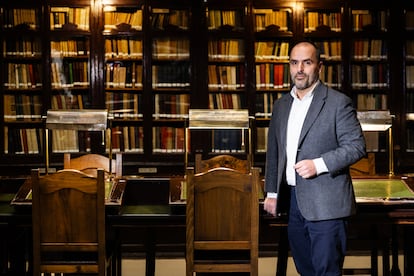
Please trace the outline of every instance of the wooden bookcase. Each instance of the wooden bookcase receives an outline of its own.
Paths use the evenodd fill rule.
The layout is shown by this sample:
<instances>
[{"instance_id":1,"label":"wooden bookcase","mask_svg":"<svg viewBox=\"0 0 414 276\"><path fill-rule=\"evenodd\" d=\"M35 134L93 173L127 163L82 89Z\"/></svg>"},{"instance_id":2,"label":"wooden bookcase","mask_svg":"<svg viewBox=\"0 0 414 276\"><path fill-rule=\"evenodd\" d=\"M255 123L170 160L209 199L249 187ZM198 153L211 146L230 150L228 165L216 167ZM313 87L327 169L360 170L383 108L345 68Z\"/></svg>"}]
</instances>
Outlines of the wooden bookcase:
<instances>
[{"instance_id":1,"label":"wooden bookcase","mask_svg":"<svg viewBox=\"0 0 414 276\"><path fill-rule=\"evenodd\" d=\"M42 117L48 109L107 109L114 118L109 125L112 130L103 135L84 131L51 133L58 146L51 149L51 166L62 167L64 151L69 151L75 154L89 152L108 154L109 149L104 145L111 132L114 152L124 151L125 175L145 174L168 175L184 173L185 146L184 133L188 123L188 110L215 108L247 109L254 119L251 146L256 166L265 167L266 137L273 101L290 90L290 79L288 67L288 48L295 41L308 37L323 48L324 67L320 78L327 84L351 96L359 110L390 110L395 117L393 127L396 173L410 172L414 166L414 16L414 5L401 3L392 5L386 1L275 1L265 0L219 1L118 0L113 2L77 0L69 2L61 0L15 1L0 1L0 115L0 133L3 142L0 146L0 175L28 174L31 168L45 167L44 121ZM380 133L367 133L368 150L376 154L377 172L387 172L387 137ZM190 144L190 163L196 151L209 152L216 137L210 133L193 133Z\"/></svg>"}]
</instances>

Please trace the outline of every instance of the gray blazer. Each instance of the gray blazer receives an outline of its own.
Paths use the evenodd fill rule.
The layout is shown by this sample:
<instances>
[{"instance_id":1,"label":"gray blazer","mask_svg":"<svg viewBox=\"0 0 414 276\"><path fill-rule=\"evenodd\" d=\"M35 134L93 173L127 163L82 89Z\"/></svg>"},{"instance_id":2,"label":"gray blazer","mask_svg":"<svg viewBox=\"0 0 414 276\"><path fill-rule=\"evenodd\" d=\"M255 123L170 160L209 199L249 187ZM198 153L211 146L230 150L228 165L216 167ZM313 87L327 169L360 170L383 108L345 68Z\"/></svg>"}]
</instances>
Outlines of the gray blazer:
<instances>
[{"instance_id":1,"label":"gray blazer","mask_svg":"<svg viewBox=\"0 0 414 276\"><path fill-rule=\"evenodd\" d=\"M314 95L300 135L297 156L297 161L322 157L330 173L323 173L313 178L305 179L296 174L296 195L299 209L304 217L311 221L324 220L347 217L356 213L356 202L351 178L348 167L366 155L364 136L351 99L344 94L327 87L324 83L319 83L314 90ZM275 102L269 128L265 176L265 192L278 192L277 213L281 213L288 208L289 195L285 194L287 185L285 178L286 156L286 134L288 118L293 99L289 93Z\"/></svg>"}]
</instances>

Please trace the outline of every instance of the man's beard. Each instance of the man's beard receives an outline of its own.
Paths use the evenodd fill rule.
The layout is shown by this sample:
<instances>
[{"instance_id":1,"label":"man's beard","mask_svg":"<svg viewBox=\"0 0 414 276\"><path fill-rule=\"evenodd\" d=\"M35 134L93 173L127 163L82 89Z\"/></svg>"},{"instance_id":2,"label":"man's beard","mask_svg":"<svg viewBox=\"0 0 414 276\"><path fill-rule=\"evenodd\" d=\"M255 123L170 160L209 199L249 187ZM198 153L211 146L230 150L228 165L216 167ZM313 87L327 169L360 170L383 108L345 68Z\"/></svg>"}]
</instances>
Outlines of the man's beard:
<instances>
[{"instance_id":1,"label":"man's beard","mask_svg":"<svg viewBox=\"0 0 414 276\"><path fill-rule=\"evenodd\" d=\"M309 75L304 74L302 75L306 77L300 80L296 80L296 75L295 78L293 81L297 89L302 90L306 89L312 86L317 80L317 78L312 79L312 78L309 77Z\"/></svg>"}]
</instances>

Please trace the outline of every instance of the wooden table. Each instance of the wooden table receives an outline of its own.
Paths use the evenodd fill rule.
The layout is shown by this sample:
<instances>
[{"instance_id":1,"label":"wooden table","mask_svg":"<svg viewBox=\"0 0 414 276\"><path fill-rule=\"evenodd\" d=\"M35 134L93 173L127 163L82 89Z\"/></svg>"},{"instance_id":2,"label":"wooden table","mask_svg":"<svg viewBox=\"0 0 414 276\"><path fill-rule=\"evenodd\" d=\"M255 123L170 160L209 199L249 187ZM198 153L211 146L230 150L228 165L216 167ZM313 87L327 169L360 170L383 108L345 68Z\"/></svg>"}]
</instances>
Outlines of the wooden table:
<instances>
[{"instance_id":1,"label":"wooden table","mask_svg":"<svg viewBox=\"0 0 414 276\"><path fill-rule=\"evenodd\" d=\"M185 250L185 202L171 202L171 204L155 205L135 205L130 202L122 204L122 199L108 202L107 223L117 234L119 245L124 252L145 254L146 262L146 275L151 276L155 274L155 266L156 254L161 252L178 253L183 257ZM358 208L358 214L350 221L351 225L373 225L380 232L386 229L391 232L392 251L392 268L384 272L385 275L398 275L402 269L405 275L414 275L414 201L406 196L396 196L400 191L391 191L390 196L368 197L359 196L357 200ZM288 252L288 248L286 236L286 219L272 217L264 213L261 205L260 216L260 251L271 249L278 250L277 275L285 275ZM20 227L30 231L31 217L29 210L30 203L24 201L21 205L14 203L10 206L10 200L16 198L16 194L3 194L4 199L0 201L0 225L8 230L8 235L16 235L20 233L14 231ZM403 241L405 263L404 268L400 268L398 263L399 241ZM121 195L128 184L128 179L125 183L119 185ZM413 185L412 179L403 179L409 188ZM25 248L30 242L30 234L26 233L27 237ZM21 264L13 264L13 268L21 269ZM116 211L110 208L116 202ZM24 184L21 190L28 189ZM122 252L118 257L122 258ZM20 252L24 255L28 253Z\"/></svg>"}]
</instances>

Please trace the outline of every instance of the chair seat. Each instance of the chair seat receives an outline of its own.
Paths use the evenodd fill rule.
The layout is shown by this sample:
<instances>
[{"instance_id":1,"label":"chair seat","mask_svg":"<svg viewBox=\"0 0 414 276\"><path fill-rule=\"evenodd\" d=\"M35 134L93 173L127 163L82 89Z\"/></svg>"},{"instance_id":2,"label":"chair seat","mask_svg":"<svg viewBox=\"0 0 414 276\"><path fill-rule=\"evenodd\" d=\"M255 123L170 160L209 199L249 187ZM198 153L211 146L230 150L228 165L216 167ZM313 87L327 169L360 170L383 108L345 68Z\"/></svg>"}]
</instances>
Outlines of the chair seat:
<instances>
[{"instance_id":1,"label":"chair seat","mask_svg":"<svg viewBox=\"0 0 414 276\"><path fill-rule=\"evenodd\" d=\"M216 249L225 250L235 250L250 249L251 247L251 242L249 241L195 241L194 244L194 249L211 250L218 250Z\"/></svg>"},{"instance_id":2,"label":"chair seat","mask_svg":"<svg viewBox=\"0 0 414 276\"><path fill-rule=\"evenodd\" d=\"M214 271L214 273L223 272L227 273L240 272L251 272L251 264L249 263L240 263L236 262L228 263L207 263L201 264L197 262L198 263L194 263L194 270L201 273L206 273Z\"/></svg>"}]
</instances>

